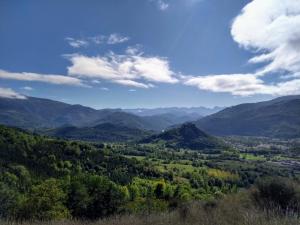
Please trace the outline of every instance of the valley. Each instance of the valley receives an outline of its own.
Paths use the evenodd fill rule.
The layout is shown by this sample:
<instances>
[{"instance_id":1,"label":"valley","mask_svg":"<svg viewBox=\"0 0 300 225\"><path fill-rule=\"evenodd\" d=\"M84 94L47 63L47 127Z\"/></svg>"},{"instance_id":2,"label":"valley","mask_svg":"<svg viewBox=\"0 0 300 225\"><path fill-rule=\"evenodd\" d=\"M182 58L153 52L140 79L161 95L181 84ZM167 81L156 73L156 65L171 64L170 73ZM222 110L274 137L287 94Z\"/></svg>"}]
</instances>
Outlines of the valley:
<instances>
[{"instance_id":1,"label":"valley","mask_svg":"<svg viewBox=\"0 0 300 225\"><path fill-rule=\"evenodd\" d=\"M199 128L202 122L226 113L230 108L194 121L185 121L181 124L172 118L182 116L185 112L175 115L164 114L140 116L119 110L96 110L80 106L74 106L42 99L10 100L0 98L0 114L6 116L0 118L4 125L0 125L0 203L0 217L24 220L57 220L69 218L98 220L118 215L148 215L159 212L176 212L183 207L192 207L193 202L204 204L202 210L213 202L222 202L235 196L246 195L252 207L256 208L252 190L259 190L258 182L273 179L279 181L287 178L297 183L300 179L300 140L297 132L291 136L298 138L229 135L215 136ZM48 104L58 109L43 114L39 112ZM39 120L31 123L29 115L39 114ZM152 118L170 122L157 124L149 122ZM242 202L236 204L239 210L244 210ZM24 101L29 101L32 107L25 107ZM287 97L288 101L300 96ZM231 121L231 117L225 117L222 119ZM273 121L268 126L273 128ZM238 201L245 201L240 196ZM292 126L298 126L296 121ZM224 124L223 129L227 129Z\"/></svg>"}]
</instances>

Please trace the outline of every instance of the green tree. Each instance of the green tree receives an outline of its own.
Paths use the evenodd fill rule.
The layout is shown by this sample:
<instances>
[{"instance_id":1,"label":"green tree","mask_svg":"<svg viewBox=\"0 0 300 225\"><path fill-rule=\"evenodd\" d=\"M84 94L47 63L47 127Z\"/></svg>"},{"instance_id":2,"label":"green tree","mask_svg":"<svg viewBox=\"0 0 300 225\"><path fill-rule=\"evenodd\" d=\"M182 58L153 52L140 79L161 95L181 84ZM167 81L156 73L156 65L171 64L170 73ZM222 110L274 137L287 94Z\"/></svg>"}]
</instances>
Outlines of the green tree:
<instances>
[{"instance_id":1,"label":"green tree","mask_svg":"<svg viewBox=\"0 0 300 225\"><path fill-rule=\"evenodd\" d=\"M62 189L59 181L52 178L45 181L40 184L33 186L28 198L27 205L26 203L27 209L27 213L26 211L27 216L31 219L46 220L56 219L60 219L69 217L69 212L67 208L66 208L64 204L66 200L66 195Z\"/></svg>"}]
</instances>

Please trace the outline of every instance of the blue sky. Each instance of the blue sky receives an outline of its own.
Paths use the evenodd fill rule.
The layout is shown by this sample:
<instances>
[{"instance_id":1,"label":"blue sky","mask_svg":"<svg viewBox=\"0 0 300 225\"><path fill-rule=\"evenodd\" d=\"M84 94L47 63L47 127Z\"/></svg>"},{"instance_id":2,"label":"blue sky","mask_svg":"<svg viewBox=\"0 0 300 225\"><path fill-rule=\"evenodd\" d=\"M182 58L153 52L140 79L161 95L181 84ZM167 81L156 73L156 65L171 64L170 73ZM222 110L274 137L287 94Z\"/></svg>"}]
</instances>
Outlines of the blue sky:
<instances>
[{"instance_id":1,"label":"blue sky","mask_svg":"<svg viewBox=\"0 0 300 225\"><path fill-rule=\"evenodd\" d=\"M247 102L253 102L270 99L280 95L295 94L300 93L300 56L294 49L300 46L300 33L293 28L299 27L300 3L294 0L288 0L282 4L279 0L253 1L243 0L235 1L221 0L74 0L8 0L1 0L0 5L0 96L23 98L24 95L53 99L75 104L81 104L97 108L187 106L227 106Z\"/></svg>"}]
</instances>

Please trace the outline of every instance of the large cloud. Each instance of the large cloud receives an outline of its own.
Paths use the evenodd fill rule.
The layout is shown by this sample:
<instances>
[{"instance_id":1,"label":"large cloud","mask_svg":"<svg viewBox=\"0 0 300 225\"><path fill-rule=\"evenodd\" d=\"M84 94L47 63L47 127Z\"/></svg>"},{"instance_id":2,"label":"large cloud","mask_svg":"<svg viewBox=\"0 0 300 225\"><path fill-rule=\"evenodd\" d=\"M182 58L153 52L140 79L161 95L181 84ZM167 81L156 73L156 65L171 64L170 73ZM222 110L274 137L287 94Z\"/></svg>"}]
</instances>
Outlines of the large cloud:
<instances>
[{"instance_id":1,"label":"large cloud","mask_svg":"<svg viewBox=\"0 0 300 225\"><path fill-rule=\"evenodd\" d=\"M26 96L24 96L20 94L9 88L1 88L0 86L0 98L4 98L19 99L26 99Z\"/></svg>"},{"instance_id":2,"label":"large cloud","mask_svg":"<svg viewBox=\"0 0 300 225\"><path fill-rule=\"evenodd\" d=\"M254 0L245 7L240 15L234 21L231 32L234 40L242 46L246 48L250 48L261 52L263 53L249 60L254 63L261 62L266 62L267 66L263 68L262 73L279 71L283 70L284 71L295 73L300 71L300 0Z\"/></svg>"},{"instance_id":3,"label":"large cloud","mask_svg":"<svg viewBox=\"0 0 300 225\"><path fill-rule=\"evenodd\" d=\"M250 74L237 74L215 75L210 75L202 77L194 77L187 81L186 84L196 86L201 89L217 92L228 92L237 95L270 94L275 95L296 94L300 94L299 76L300 78L300 0L254 0L245 6L240 15L237 16L233 22L231 30L232 38L242 47L253 52L257 55L248 61L252 63L263 63L264 65L257 71ZM287 80L272 83L268 83L263 80L266 75L279 76Z\"/></svg>"},{"instance_id":4,"label":"large cloud","mask_svg":"<svg viewBox=\"0 0 300 225\"><path fill-rule=\"evenodd\" d=\"M195 86L202 90L206 90L214 92L221 92L230 93L234 95L245 96L256 94L281 95L289 95L296 94L300 93L300 79L296 79L288 81L283 81L276 84L266 84L260 78L253 74L225 74L223 75L210 75L198 77L189 78L185 83L186 85Z\"/></svg>"},{"instance_id":5,"label":"large cloud","mask_svg":"<svg viewBox=\"0 0 300 225\"><path fill-rule=\"evenodd\" d=\"M108 80L114 83L131 86L146 88L153 86L147 82L176 83L179 81L175 76L176 74L170 69L169 62L165 58L144 56L143 54L132 50L123 55L121 55L110 53L105 56L97 56L93 57L77 54L68 56L68 59L71 61L72 65L68 67L68 74L72 76Z\"/></svg>"},{"instance_id":6,"label":"large cloud","mask_svg":"<svg viewBox=\"0 0 300 225\"><path fill-rule=\"evenodd\" d=\"M24 81L36 81L48 83L63 85L80 86L87 86L81 80L77 78L60 75L43 74L31 73L23 72L19 73L9 72L4 70L0 70L0 79L8 79Z\"/></svg>"}]
</instances>

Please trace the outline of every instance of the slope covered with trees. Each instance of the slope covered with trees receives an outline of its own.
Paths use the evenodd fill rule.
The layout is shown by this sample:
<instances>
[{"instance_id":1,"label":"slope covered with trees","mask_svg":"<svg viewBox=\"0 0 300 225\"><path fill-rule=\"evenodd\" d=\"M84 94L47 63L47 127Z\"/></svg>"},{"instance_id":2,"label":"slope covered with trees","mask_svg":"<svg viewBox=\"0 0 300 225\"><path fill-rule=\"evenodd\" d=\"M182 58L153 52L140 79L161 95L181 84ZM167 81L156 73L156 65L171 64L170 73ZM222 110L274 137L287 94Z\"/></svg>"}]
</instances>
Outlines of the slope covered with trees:
<instances>
[{"instance_id":1,"label":"slope covered with trees","mask_svg":"<svg viewBox=\"0 0 300 225\"><path fill-rule=\"evenodd\" d=\"M243 104L227 108L215 114L208 116L197 121L195 123L199 128L209 133L216 135L230 135L253 136L280 137L278 138L295 138L300 137L300 95L296 96L291 96L281 97L270 101L247 104Z\"/></svg>"},{"instance_id":2,"label":"slope covered with trees","mask_svg":"<svg viewBox=\"0 0 300 225\"><path fill-rule=\"evenodd\" d=\"M98 144L92 145L79 142L58 140L33 134L17 129L0 126L0 218L29 219L38 219L42 220L66 218L85 218L94 219L124 212L155 211L165 210L174 207L180 202L188 200L212 197L221 193L229 193L236 190L237 181L236 176L226 176L226 179L218 182L216 178L203 171L201 176L194 174L186 175L185 180L175 178L171 171L164 171L157 168L150 162L138 160L134 158L125 157L117 152L123 152L123 146ZM188 177L193 181L193 185L189 182Z\"/></svg>"},{"instance_id":3,"label":"slope covered with trees","mask_svg":"<svg viewBox=\"0 0 300 225\"><path fill-rule=\"evenodd\" d=\"M177 128L171 129L161 133L161 134L151 136L141 141L141 142L146 143L163 143L170 147L179 148L185 148L195 150L202 150L217 149L224 148L225 144L220 140L214 137L209 135L197 128L194 124L190 123L186 123Z\"/></svg>"},{"instance_id":4,"label":"slope covered with trees","mask_svg":"<svg viewBox=\"0 0 300 225\"><path fill-rule=\"evenodd\" d=\"M146 136L151 134L151 132L146 132L145 130L141 130L136 128L132 128L121 125L119 125L108 123L102 123L98 125L93 127L63 127L55 129L47 130L43 131L43 133L48 135L67 139L78 140L90 141L95 142L117 142L134 141L142 138Z\"/></svg>"}]
</instances>

